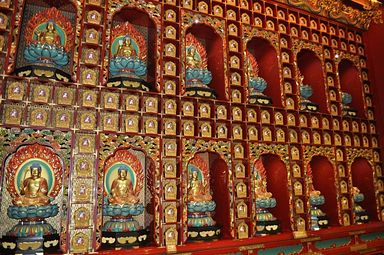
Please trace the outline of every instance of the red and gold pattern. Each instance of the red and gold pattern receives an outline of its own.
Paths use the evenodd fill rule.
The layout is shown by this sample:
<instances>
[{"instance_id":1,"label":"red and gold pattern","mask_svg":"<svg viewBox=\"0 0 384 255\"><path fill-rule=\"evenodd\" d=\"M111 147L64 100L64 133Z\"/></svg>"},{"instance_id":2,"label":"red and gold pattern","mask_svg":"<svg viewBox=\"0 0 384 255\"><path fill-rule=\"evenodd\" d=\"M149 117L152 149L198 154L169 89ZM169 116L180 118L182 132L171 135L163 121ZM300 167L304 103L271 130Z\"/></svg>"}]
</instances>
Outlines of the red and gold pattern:
<instances>
[{"instance_id":1,"label":"red and gold pattern","mask_svg":"<svg viewBox=\"0 0 384 255\"><path fill-rule=\"evenodd\" d=\"M136 178L135 190L134 191L135 195L138 195L142 189L144 184L144 177L142 165L139 159L129 151L126 149L118 149L112 156L106 160L104 170L105 173L109 170L111 166L117 163L122 163L126 164L134 171Z\"/></svg>"},{"instance_id":2,"label":"red and gold pattern","mask_svg":"<svg viewBox=\"0 0 384 255\"><path fill-rule=\"evenodd\" d=\"M246 51L246 57L249 62L248 65L250 64L252 69L253 73L255 76L256 77L258 76L259 70L258 64L255 58L252 53L250 53L247 49ZM249 73L248 74L249 76Z\"/></svg>"},{"instance_id":3,"label":"red and gold pattern","mask_svg":"<svg viewBox=\"0 0 384 255\"><path fill-rule=\"evenodd\" d=\"M138 57L141 59L145 59L147 56L147 49L145 40L141 33L137 31L135 27L130 23L129 22L125 22L116 26L112 29L112 38L111 42L114 42L117 37L128 35L135 41L139 48Z\"/></svg>"},{"instance_id":4,"label":"red and gold pattern","mask_svg":"<svg viewBox=\"0 0 384 255\"><path fill-rule=\"evenodd\" d=\"M207 56L206 51L204 47L199 41L199 40L190 33L189 32L186 36L186 48L188 48L190 46L194 46L201 59L202 64L202 68L207 68Z\"/></svg>"},{"instance_id":5,"label":"red and gold pattern","mask_svg":"<svg viewBox=\"0 0 384 255\"><path fill-rule=\"evenodd\" d=\"M209 179L209 169L207 164L202 157L198 154L196 154L193 159L188 163L195 166L200 170L202 174L204 179Z\"/></svg>"},{"instance_id":6,"label":"red and gold pattern","mask_svg":"<svg viewBox=\"0 0 384 255\"><path fill-rule=\"evenodd\" d=\"M266 180L267 179L266 170L261 159L259 159L255 161L254 166L255 170L258 171L258 172L263 180Z\"/></svg>"},{"instance_id":7,"label":"red and gold pattern","mask_svg":"<svg viewBox=\"0 0 384 255\"><path fill-rule=\"evenodd\" d=\"M48 164L53 174L54 178L53 186L47 196L56 197L60 191L62 186L63 163L60 157L54 152L52 148L43 145L37 144L28 145L20 147L15 153L11 154L10 158L6 167L6 171L7 189L9 193L13 198L18 196L18 187L14 184L16 183L15 179L20 168L26 161L34 159L38 159L42 160Z\"/></svg>"},{"instance_id":8,"label":"red and gold pattern","mask_svg":"<svg viewBox=\"0 0 384 255\"><path fill-rule=\"evenodd\" d=\"M34 42L34 31L40 24L45 23L50 21L54 21L56 25L57 25L65 32L66 38L64 48L68 53L71 50L75 40L74 39L75 34L73 30L72 26L69 20L64 16L56 8L52 7L53 8L48 9L33 16L28 22L25 33L25 40L27 44Z\"/></svg>"}]
</instances>

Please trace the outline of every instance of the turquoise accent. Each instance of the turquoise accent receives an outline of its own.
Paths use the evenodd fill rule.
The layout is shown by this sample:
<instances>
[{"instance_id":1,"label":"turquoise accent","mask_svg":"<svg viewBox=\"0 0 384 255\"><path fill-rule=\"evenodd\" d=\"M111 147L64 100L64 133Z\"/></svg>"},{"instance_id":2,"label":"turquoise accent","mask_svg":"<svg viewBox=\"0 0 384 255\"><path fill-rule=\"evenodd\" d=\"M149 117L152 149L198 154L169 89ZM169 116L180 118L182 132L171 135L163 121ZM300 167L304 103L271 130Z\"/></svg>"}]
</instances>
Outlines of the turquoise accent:
<instances>
[{"instance_id":1,"label":"turquoise accent","mask_svg":"<svg viewBox=\"0 0 384 255\"><path fill-rule=\"evenodd\" d=\"M256 213L256 221L274 221L277 219L272 215L273 214L264 209L258 209Z\"/></svg>"},{"instance_id":2,"label":"turquoise accent","mask_svg":"<svg viewBox=\"0 0 384 255\"><path fill-rule=\"evenodd\" d=\"M60 45L65 45L67 40L65 31L57 24L54 21L50 20L50 21L39 24L35 29L33 33L33 39L34 41L38 41L38 37L36 32L38 31L42 31L46 30L48 23L51 22L53 23L54 27L60 38Z\"/></svg>"},{"instance_id":3,"label":"turquoise accent","mask_svg":"<svg viewBox=\"0 0 384 255\"><path fill-rule=\"evenodd\" d=\"M196 166L190 163L189 165L188 163L188 174L191 175L192 175L192 172L197 172L197 176L200 181L203 181L204 177L203 179L203 175L200 169Z\"/></svg>"},{"instance_id":4,"label":"turquoise accent","mask_svg":"<svg viewBox=\"0 0 384 255\"><path fill-rule=\"evenodd\" d=\"M216 207L216 203L213 201L205 201L201 202L188 202L188 212L192 213L197 212L210 212L214 211Z\"/></svg>"},{"instance_id":5,"label":"turquoise accent","mask_svg":"<svg viewBox=\"0 0 384 255\"><path fill-rule=\"evenodd\" d=\"M251 77L248 82L249 83L250 95L253 95L262 94L267 87L268 85L266 81L261 77Z\"/></svg>"},{"instance_id":6,"label":"turquoise accent","mask_svg":"<svg viewBox=\"0 0 384 255\"><path fill-rule=\"evenodd\" d=\"M120 76L129 77L139 78L137 77L143 76L147 73L147 69L146 62L145 62L140 59L139 58L130 56L131 57L115 57L110 60L110 62L109 69L112 76L116 77Z\"/></svg>"},{"instance_id":7,"label":"turquoise accent","mask_svg":"<svg viewBox=\"0 0 384 255\"><path fill-rule=\"evenodd\" d=\"M359 193L357 194L356 194L353 196L354 202L358 203L363 201L364 199L364 194L360 193Z\"/></svg>"},{"instance_id":8,"label":"turquoise accent","mask_svg":"<svg viewBox=\"0 0 384 255\"><path fill-rule=\"evenodd\" d=\"M18 190L18 192L20 192L19 187L21 187L21 185L25 178L25 173L26 171L30 171L30 166L31 166L35 163L39 164L40 165L42 170L41 175L42 176L47 179L48 189L48 194L49 194L54 183L54 176L50 166L47 162L41 159L37 158L33 158L24 162L19 169L19 170L16 174L16 186Z\"/></svg>"},{"instance_id":9,"label":"turquoise accent","mask_svg":"<svg viewBox=\"0 0 384 255\"><path fill-rule=\"evenodd\" d=\"M46 235L56 234L54 233L58 232L48 223L44 221L33 221L29 222L20 222L16 225L8 232L7 233L8 236L23 237L42 237Z\"/></svg>"},{"instance_id":10,"label":"turquoise accent","mask_svg":"<svg viewBox=\"0 0 384 255\"><path fill-rule=\"evenodd\" d=\"M211 82L212 78L212 74L209 70L205 69L195 68L187 68L186 71L186 77L187 85L193 85L191 86L202 85L207 85Z\"/></svg>"},{"instance_id":11,"label":"turquoise accent","mask_svg":"<svg viewBox=\"0 0 384 255\"><path fill-rule=\"evenodd\" d=\"M324 205L323 204L325 203L325 199L324 196L320 195L321 196L310 196L310 204L314 206Z\"/></svg>"},{"instance_id":12,"label":"turquoise accent","mask_svg":"<svg viewBox=\"0 0 384 255\"><path fill-rule=\"evenodd\" d=\"M351 103L352 101L352 97L349 93L343 92L342 93L342 103L345 105L347 105Z\"/></svg>"},{"instance_id":13,"label":"turquoise accent","mask_svg":"<svg viewBox=\"0 0 384 255\"><path fill-rule=\"evenodd\" d=\"M313 90L311 86L307 85L306 86L305 84L300 86L300 91L301 97L302 97L307 100L308 100L308 98L312 96L313 92Z\"/></svg>"},{"instance_id":14,"label":"turquoise accent","mask_svg":"<svg viewBox=\"0 0 384 255\"><path fill-rule=\"evenodd\" d=\"M359 237L364 241L372 241L380 239L384 239L384 232L376 232L374 233L364 234Z\"/></svg>"},{"instance_id":15,"label":"turquoise accent","mask_svg":"<svg viewBox=\"0 0 384 255\"><path fill-rule=\"evenodd\" d=\"M302 251L303 247L302 245L294 245L290 246L285 246L273 248L269 249L259 250L257 254L260 255L278 255L283 252L286 255L290 254L294 254L298 253Z\"/></svg>"},{"instance_id":16,"label":"turquoise accent","mask_svg":"<svg viewBox=\"0 0 384 255\"><path fill-rule=\"evenodd\" d=\"M112 57L113 56L117 53L118 48L120 44L120 43L127 39L129 39L132 47L133 47L136 53L136 55L139 55L140 53L140 49L137 44L135 40L131 37L127 35L123 35L116 37L113 42L111 46Z\"/></svg>"},{"instance_id":17,"label":"turquoise accent","mask_svg":"<svg viewBox=\"0 0 384 255\"><path fill-rule=\"evenodd\" d=\"M188 226L191 227L199 227L214 226L215 224L215 222L210 216L206 215L188 215Z\"/></svg>"},{"instance_id":18,"label":"turquoise accent","mask_svg":"<svg viewBox=\"0 0 384 255\"><path fill-rule=\"evenodd\" d=\"M103 215L105 216L109 216L113 217L120 216L126 217L131 216L136 216L141 214L144 212L144 208L143 204L126 204L124 205L104 205L103 210Z\"/></svg>"},{"instance_id":19,"label":"turquoise accent","mask_svg":"<svg viewBox=\"0 0 384 255\"><path fill-rule=\"evenodd\" d=\"M24 58L30 62L41 64L50 65L54 65L62 67L67 65L69 62L69 58L67 53L62 47L58 47L47 44L36 43L32 43L24 49Z\"/></svg>"},{"instance_id":20,"label":"turquoise accent","mask_svg":"<svg viewBox=\"0 0 384 255\"><path fill-rule=\"evenodd\" d=\"M276 199L274 198L257 198L256 201L256 208L273 208L275 207L277 203L276 204Z\"/></svg>"},{"instance_id":21,"label":"turquoise accent","mask_svg":"<svg viewBox=\"0 0 384 255\"><path fill-rule=\"evenodd\" d=\"M7 211L8 217L15 219L38 218L47 218L56 216L58 213L59 209L57 204L51 204L53 205L37 206L9 206L8 210Z\"/></svg>"},{"instance_id":22,"label":"turquoise accent","mask_svg":"<svg viewBox=\"0 0 384 255\"><path fill-rule=\"evenodd\" d=\"M137 221L131 218L125 218L121 219L112 219L104 223L102 230L104 231L111 232L119 232L119 233L123 232L127 232L136 231L141 229Z\"/></svg>"},{"instance_id":23,"label":"turquoise accent","mask_svg":"<svg viewBox=\"0 0 384 255\"><path fill-rule=\"evenodd\" d=\"M351 242L351 238L350 237L347 237L343 238L334 239L319 241L315 242L315 247L318 249L322 249L333 248L334 246L339 247L349 245L347 244Z\"/></svg>"}]
</instances>

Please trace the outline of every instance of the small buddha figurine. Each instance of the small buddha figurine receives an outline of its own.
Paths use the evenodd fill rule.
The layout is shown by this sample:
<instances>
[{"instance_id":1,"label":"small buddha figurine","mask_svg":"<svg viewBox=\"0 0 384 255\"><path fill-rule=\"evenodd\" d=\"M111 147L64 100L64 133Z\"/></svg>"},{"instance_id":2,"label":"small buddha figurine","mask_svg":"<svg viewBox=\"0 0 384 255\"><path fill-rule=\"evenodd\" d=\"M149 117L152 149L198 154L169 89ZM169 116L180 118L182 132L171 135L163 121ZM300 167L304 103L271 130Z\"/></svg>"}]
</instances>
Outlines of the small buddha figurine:
<instances>
[{"instance_id":1,"label":"small buddha figurine","mask_svg":"<svg viewBox=\"0 0 384 255\"><path fill-rule=\"evenodd\" d=\"M42 169L40 164L35 163L30 166L30 177L23 179L20 189L20 197L14 198L12 202L16 206L31 206L35 205L38 206L47 205L51 202L47 195L48 191L48 187L47 180L43 177L41 177L41 173Z\"/></svg>"},{"instance_id":2,"label":"small buddha figurine","mask_svg":"<svg viewBox=\"0 0 384 255\"><path fill-rule=\"evenodd\" d=\"M257 198L260 199L267 199L272 197L272 193L268 192L266 189L267 184L266 181L261 178L259 179L255 179L255 193Z\"/></svg>"},{"instance_id":3,"label":"small buddha figurine","mask_svg":"<svg viewBox=\"0 0 384 255\"><path fill-rule=\"evenodd\" d=\"M186 60L187 68L200 68L201 63L200 59L196 56L196 48L193 46L191 46L187 49L186 54Z\"/></svg>"},{"instance_id":4,"label":"small buddha figurine","mask_svg":"<svg viewBox=\"0 0 384 255\"><path fill-rule=\"evenodd\" d=\"M111 196L109 199L109 203L112 204L120 204L118 205L127 204L135 204L139 202L139 200L135 195L133 190L133 186L131 181L127 176L127 169L121 166L118 170L118 177L114 180L113 181L111 187Z\"/></svg>"},{"instance_id":5,"label":"small buddha figurine","mask_svg":"<svg viewBox=\"0 0 384 255\"><path fill-rule=\"evenodd\" d=\"M53 21L49 21L46 26L46 29L42 31L40 30L36 32L35 32L37 36L37 41L43 44L46 44L54 46L61 46L61 43L60 36L55 27L55 25Z\"/></svg>"},{"instance_id":6,"label":"small buddha figurine","mask_svg":"<svg viewBox=\"0 0 384 255\"><path fill-rule=\"evenodd\" d=\"M197 171L192 171L190 183L188 191L188 197L189 201L194 202L201 202L210 201L212 200L212 196L210 194L210 188L208 183L204 182L204 183L200 180L199 180Z\"/></svg>"},{"instance_id":7,"label":"small buddha figurine","mask_svg":"<svg viewBox=\"0 0 384 255\"><path fill-rule=\"evenodd\" d=\"M136 51L132 45L131 39L127 36L126 36L122 42L123 43L119 44L118 48L114 57L132 57L137 55L136 52Z\"/></svg>"}]
</instances>

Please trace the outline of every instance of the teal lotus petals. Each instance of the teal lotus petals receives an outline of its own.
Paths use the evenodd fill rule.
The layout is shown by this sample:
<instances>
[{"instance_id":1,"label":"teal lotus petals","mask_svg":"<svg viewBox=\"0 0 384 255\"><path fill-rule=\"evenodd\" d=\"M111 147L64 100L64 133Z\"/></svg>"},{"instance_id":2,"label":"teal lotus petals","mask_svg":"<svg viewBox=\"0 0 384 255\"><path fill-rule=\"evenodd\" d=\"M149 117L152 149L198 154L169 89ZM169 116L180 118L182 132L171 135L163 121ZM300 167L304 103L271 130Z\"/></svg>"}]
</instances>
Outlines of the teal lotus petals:
<instances>
[{"instance_id":1,"label":"teal lotus petals","mask_svg":"<svg viewBox=\"0 0 384 255\"><path fill-rule=\"evenodd\" d=\"M214 211L216 207L216 203L213 201L205 201L201 202L189 202L187 206L188 206L188 212L210 212Z\"/></svg>"},{"instance_id":2,"label":"teal lotus petals","mask_svg":"<svg viewBox=\"0 0 384 255\"><path fill-rule=\"evenodd\" d=\"M314 206L324 205L323 204L325 203L325 199L324 196L320 195L321 196L310 196L310 204Z\"/></svg>"},{"instance_id":3,"label":"teal lotus petals","mask_svg":"<svg viewBox=\"0 0 384 255\"><path fill-rule=\"evenodd\" d=\"M253 77L251 78L250 78L248 82L249 82L249 86L251 95L255 93L263 93L265 89L266 89L268 85L266 81L261 77Z\"/></svg>"},{"instance_id":4,"label":"teal lotus petals","mask_svg":"<svg viewBox=\"0 0 384 255\"><path fill-rule=\"evenodd\" d=\"M200 227L213 226L217 223L209 216L208 216L204 215L206 216L196 217L188 217L188 226L191 227Z\"/></svg>"},{"instance_id":5,"label":"teal lotus petals","mask_svg":"<svg viewBox=\"0 0 384 255\"><path fill-rule=\"evenodd\" d=\"M126 216L131 215L135 216L139 215L144 212L144 208L143 204L136 204L116 205L112 205L108 204L110 205L104 205L103 210L103 215L106 216Z\"/></svg>"},{"instance_id":6,"label":"teal lotus petals","mask_svg":"<svg viewBox=\"0 0 384 255\"><path fill-rule=\"evenodd\" d=\"M212 80L212 74L209 70L205 69L193 68L188 68L186 71L186 77L187 83L191 82L195 82L197 81L202 83L203 84L208 85Z\"/></svg>"},{"instance_id":7,"label":"teal lotus petals","mask_svg":"<svg viewBox=\"0 0 384 255\"><path fill-rule=\"evenodd\" d=\"M313 92L313 90L311 86L307 85L303 84L305 85L301 85L300 88L301 97L304 97L302 98L307 99L312 96Z\"/></svg>"},{"instance_id":8,"label":"teal lotus petals","mask_svg":"<svg viewBox=\"0 0 384 255\"><path fill-rule=\"evenodd\" d=\"M110 60L110 64L109 69L112 76L125 75L144 76L147 72L147 67L145 62L138 58L132 57L115 57Z\"/></svg>"},{"instance_id":9,"label":"teal lotus petals","mask_svg":"<svg viewBox=\"0 0 384 255\"><path fill-rule=\"evenodd\" d=\"M364 194L360 193L356 194L353 196L354 202L359 203L357 202L362 202L364 199Z\"/></svg>"},{"instance_id":10,"label":"teal lotus petals","mask_svg":"<svg viewBox=\"0 0 384 255\"><path fill-rule=\"evenodd\" d=\"M15 206L10 206L7 211L8 216L13 219L37 218L47 218L56 216L58 213L59 209L57 204L52 204L54 205L36 206L29 206L25 207Z\"/></svg>"},{"instance_id":11,"label":"teal lotus petals","mask_svg":"<svg viewBox=\"0 0 384 255\"><path fill-rule=\"evenodd\" d=\"M277 203L276 204L276 199L274 198L257 198L256 201L256 208L273 208L275 207Z\"/></svg>"},{"instance_id":12,"label":"teal lotus petals","mask_svg":"<svg viewBox=\"0 0 384 255\"><path fill-rule=\"evenodd\" d=\"M68 64L69 62L69 58L67 52L65 52L63 48L56 47L51 45L38 43L34 45L34 43L27 46L24 51L24 58L29 61L32 62L38 63L53 64L59 66L64 66Z\"/></svg>"},{"instance_id":13,"label":"teal lotus petals","mask_svg":"<svg viewBox=\"0 0 384 255\"><path fill-rule=\"evenodd\" d=\"M351 103L353 98L352 97L349 93L343 92L342 93L342 103L345 105L347 105Z\"/></svg>"}]
</instances>

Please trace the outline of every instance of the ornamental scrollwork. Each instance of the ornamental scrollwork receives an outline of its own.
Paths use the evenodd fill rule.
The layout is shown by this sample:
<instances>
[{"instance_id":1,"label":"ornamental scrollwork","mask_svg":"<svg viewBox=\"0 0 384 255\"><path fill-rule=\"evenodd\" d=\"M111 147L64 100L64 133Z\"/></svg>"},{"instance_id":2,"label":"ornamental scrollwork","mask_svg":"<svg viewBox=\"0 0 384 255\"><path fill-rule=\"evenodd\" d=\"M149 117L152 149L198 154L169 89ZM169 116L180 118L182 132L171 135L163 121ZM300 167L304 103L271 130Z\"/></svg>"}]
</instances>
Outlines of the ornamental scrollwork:
<instances>
[{"instance_id":1,"label":"ornamental scrollwork","mask_svg":"<svg viewBox=\"0 0 384 255\"><path fill-rule=\"evenodd\" d=\"M271 44L276 50L278 52L280 51L279 44L279 38L278 34L270 31L264 30L258 28L254 28L250 26L244 25L243 28L244 43L245 45L254 37L258 37L263 38L269 41Z\"/></svg>"},{"instance_id":2,"label":"ornamental scrollwork","mask_svg":"<svg viewBox=\"0 0 384 255\"><path fill-rule=\"evenodd\" d=\"M371 165L375 165L373 163L373 150L371 149L362 149L352 148L348 148L347 150L346 148L347 163L349 167L349 169L357 157L358 159L359 157L367 159L371 164Z\"/></svg>"},{"instance_id":3,"label":"ornamental scrollwork","mask_svg":"<svg viewBox=\"0 0 384 255\"><path fill-rule=\"evenodd\" d=\"M259 159L262 154L270 153L277 154L281 159L288 167L289 163L289 158L288 147L287 145L277 144L264 144L250 143L250 158L252 162L258 159Z\"/></svg>"},{"instance_id":4,"label":"ornamental scrollwork","mask_svg":"<svg viewBox=\"0 0 384 255\"><path fill-rule=\"evenodd\" d=\"M304 162L307 166L311 160L313 156L322 155L320 156L325 156L329 159L332 164L334 164L335 160L335 153L333 148L332 147L328 147L320 146L321 147L313 146L305 146L304 153Z\"/></svg>"}]
</instances>

